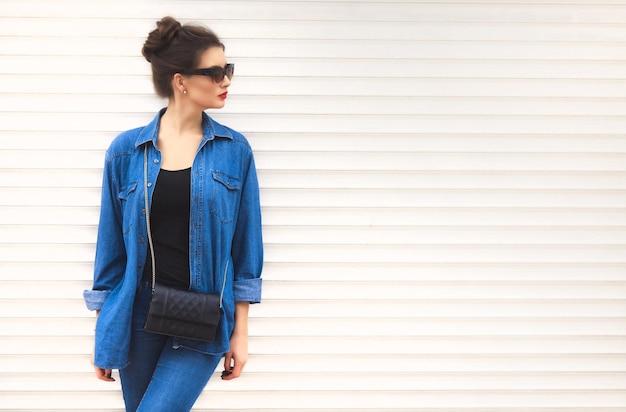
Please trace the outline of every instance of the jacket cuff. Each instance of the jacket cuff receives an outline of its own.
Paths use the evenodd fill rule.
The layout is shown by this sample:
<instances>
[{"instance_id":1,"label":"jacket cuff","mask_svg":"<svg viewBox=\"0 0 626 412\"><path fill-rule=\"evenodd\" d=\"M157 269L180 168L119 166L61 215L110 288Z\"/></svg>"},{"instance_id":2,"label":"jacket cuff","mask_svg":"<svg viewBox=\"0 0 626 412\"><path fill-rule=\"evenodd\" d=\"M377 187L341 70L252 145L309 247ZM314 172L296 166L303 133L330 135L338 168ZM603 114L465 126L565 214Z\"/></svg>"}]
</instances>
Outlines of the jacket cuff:
<instances>
[{"instance_id":1,"label":"jacket cuff","mask_svg":"<svg viewBox=\"0 0 626 412\"><path fill-rule=\"evenodd\" d=\"M95 310L100 310L103 305L105 300L112 292L108 290L85 290L83 293L83 297L85 301L87 308L92 311Z\"/></svg>"},{"instance_id":2,"label":"jacket cuff","mask_svg":"<svg viewBox=\"0 0 626 412\"><path fill-rule=\"evenodd\" d=\"M234 296L235 302L261 303L262 278L255 278L253 279L247 279L234 282Z\"/></svg>"}]
</instances>

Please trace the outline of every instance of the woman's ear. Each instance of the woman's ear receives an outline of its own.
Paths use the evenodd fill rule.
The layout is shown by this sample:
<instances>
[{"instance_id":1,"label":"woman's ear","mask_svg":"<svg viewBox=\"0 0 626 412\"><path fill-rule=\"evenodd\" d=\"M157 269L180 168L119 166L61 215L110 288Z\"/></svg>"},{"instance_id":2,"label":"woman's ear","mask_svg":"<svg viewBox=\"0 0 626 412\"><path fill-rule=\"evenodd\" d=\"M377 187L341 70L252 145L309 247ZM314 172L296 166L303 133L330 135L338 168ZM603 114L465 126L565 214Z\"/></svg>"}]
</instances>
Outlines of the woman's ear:
<instances>
[{"instance_id":1,"label":"woman's ear","mask_svg":"<svg viewBox=\"0 0 626 412\"><path fill-rule=\"evenodd\" d=\"M178 90L181 93L186 94L185 77L180 74L181 73L175 73L173 77L172 82L172 86L174 90Z\"/></svg>"}]
</instances>

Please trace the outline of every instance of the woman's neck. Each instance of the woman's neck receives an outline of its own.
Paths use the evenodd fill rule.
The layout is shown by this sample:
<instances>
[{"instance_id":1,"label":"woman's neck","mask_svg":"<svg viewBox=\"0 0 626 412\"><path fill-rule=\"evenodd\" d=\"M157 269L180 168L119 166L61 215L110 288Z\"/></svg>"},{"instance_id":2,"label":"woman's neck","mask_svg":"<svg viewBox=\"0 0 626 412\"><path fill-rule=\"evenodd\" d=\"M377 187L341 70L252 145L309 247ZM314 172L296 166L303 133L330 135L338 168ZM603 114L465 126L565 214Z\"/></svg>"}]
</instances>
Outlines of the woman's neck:
<instances>
[{"instance_id":1,"label":"woman's neck","mask_svg":"<svg viewBox=\"0 0 626 412\"><path fill-rule=\"evenodd\" d=\"M161 167L167 170L180 170L191 167L203 136L202 119L202 112L195 110L185 109L171 103L161 118L157 142L157 146L160 151L162 156Z\"/></svg>"},{"instance_id":2,"label":"woman's neck","mask_svg":"<svg viewBox=\"0 0 626 412\"><path fill-rule=\"evenodd\" d=\"M160 131L169 136L177 136L182 137L191 135L194 136L201 135L203 130L202 125L202 112L184 106L171 101L162 117L160 121Z\"/></svg>"}]
</instances>

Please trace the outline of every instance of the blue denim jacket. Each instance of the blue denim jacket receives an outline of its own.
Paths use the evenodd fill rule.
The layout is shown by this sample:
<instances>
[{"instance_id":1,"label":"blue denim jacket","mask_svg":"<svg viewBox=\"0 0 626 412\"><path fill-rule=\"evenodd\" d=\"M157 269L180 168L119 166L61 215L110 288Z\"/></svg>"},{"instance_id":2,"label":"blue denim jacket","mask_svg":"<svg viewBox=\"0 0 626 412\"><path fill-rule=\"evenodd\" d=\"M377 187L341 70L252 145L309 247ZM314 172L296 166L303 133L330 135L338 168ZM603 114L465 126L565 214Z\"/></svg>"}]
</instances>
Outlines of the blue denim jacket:
<instances>
[{"instance_id":1,"label":"blue denim jacket","mask_svg":"<svg viewBox=\"0 0 626 412\"><path fill-rule=\"evenodd\" d=\"M223 296L223 309L215 342L209 343L176 338L175 345L217 355L228 351L230 338L234 325L234 302L243 301L258 303L261 299L261 275L263 255L258 181L251 148L243 135L216 122L203 113L203 137L192 166L191 179L190 241L190 290L220 294L225 275L226 285ZM143 162L144 145L148 144L148 190L150 200L160 167L161 154L156 145L160 119L164 109L147 126L123 132L111 144L106 153L103 178L102 197L95 260L93 289L83 292L88 309L100 311L96 326L94 364L102 368L121 369L127 365L131 330L132 309L136 290L141 279L148 246L145 220Z\"/></svg>"}]
</instances>

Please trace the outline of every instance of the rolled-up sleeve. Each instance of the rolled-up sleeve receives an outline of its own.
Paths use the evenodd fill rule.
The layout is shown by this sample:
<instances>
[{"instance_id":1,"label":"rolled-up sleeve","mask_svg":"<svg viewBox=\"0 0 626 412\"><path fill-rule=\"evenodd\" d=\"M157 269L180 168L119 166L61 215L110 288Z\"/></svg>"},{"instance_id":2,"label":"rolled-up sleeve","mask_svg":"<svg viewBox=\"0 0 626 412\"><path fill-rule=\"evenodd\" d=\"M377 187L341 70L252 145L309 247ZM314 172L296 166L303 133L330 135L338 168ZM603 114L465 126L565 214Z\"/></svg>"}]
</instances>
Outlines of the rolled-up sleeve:
<instances>
[{"instance_id":1,"label":"rolled-up sleeve","mask_svg":"<svg viewBox=\"0 0 626 412\"><path fill-rule=\"evenodd\" d=\"M262 279L258 278L254 278L256 279L251 279L235 281L234 286L234 293L235 301L240 302L261 303Z\"/></svg>"},{"instance_id":2,"label":"rolled-up sleeve","mask_svg":"<svg viewBox=\"0 0 626 412\"><path fill-rule=\"evenodd\" d=\"M95 310L100 310L103 305L105 300L111 293L111 291L89 290L85 290L83 293L83 297L85 301L87 308L92 311Z\"/></svg>"},{"instance_id":3,"label":"rolled-up sleeve","mask_svg":"<svg viewBox=\"0 0 626 412\"><path fill-rule=\"evenodd\" d=\"M126 254L121 226L122 218L121 206L119 200L119 186L115 178L115 165L107 153L104 167L100 213L94 267L94 277L92 290L84 290L83 295L88 310L99 310L110 293L122 280L126 264Z\"/></svg>"},{"instance_id":4,"label":"rolled-up sleeve","mask_svg":"<svg viewBox=\"0 0 626 412\"><path fill-rule=\"evenodd\" d=\"M232 253L234 268L234 298L236 302L261 303L262 284L261 274L263 263L263 250L262 229L259 188L253 156L250 152L250 157L245 175L242 191L240 206L233 241Z\"/></svg>"}]
</instances>

